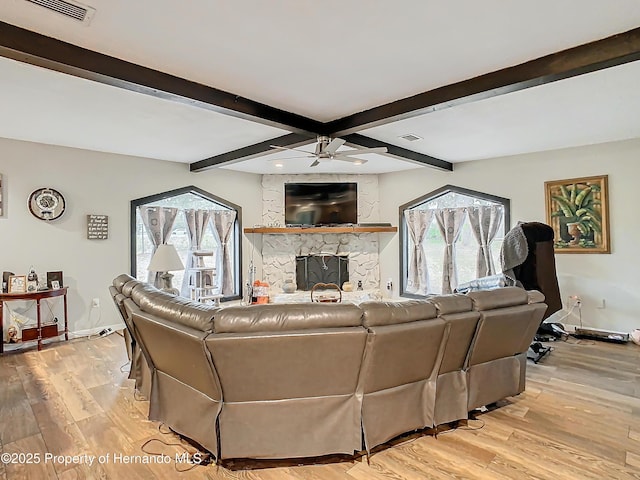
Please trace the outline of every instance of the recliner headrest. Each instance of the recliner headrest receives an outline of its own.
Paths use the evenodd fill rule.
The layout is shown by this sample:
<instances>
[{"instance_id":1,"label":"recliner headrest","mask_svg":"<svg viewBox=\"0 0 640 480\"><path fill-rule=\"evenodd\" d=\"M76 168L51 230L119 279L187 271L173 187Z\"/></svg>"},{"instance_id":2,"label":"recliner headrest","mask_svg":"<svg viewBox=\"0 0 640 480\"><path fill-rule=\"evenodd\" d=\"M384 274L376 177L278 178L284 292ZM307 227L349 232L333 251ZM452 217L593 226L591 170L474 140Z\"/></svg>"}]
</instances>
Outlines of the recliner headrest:
<instances>
[{"instance_id":1,"label":"recliner headrest","mask_svg":"<svg viewBox=\"0 0 640 480\"><path fill-rule=\"evenodd\" d=\"M362 324L366 327L401 324L405 323L436 318L437 314L435 305L426 300L411 300L413 301L395 302L384 302L370 301L361 303L360 307L363 311L363 319Z\"/></svg>"},{"instance_id":2,"label":"recliner headrest","mask_svg":"<svg viewBox=\"0 0 640 480\"><path fill-rule=\"evenodd\" d=\"M113 286L119 291L117 292L122 292L122 288L126 283L136 279L133 277L127 274L121 274L116 277L113 281Z\"/></svg>"},{"instance_id":3,"label":"recliner headrest","mask_svg":"<svg viewBox=\"0 0 640 480\"><path fill-rule=\"evenodd\" d=\"M526 290L516 287L505 287L483 291L475 291L467 294L473 302L474 309L479 311L503 308L520 305L524 305L528 304L529 298Z\"/></svg>"},{"instance_id":4,"label":"recliner headrest","mask_svg":"<svg viewBox=\"0 0 640 480\"><path fill-rule=\"evenodd\" d=\"M303 330L321 328L335 328L361 326L362 320L362 310L353 304L329 303L307 303L299 305L291 304L273 304L231 307L224 308L219 311L214 320L215 333L234 333L265 332Z\"/></svg>"}]
</instances>

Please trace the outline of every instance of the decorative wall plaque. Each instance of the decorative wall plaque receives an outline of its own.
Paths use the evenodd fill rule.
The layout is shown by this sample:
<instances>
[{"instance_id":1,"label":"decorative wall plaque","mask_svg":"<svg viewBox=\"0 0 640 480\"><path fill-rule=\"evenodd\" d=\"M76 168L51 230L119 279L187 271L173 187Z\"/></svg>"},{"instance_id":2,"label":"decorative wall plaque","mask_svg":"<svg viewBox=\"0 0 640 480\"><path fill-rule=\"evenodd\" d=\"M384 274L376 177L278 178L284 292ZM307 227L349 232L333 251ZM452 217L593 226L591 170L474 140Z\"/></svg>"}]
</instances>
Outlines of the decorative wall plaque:
<instances>
[{"instance_id":1,"label":"decorative wall plaque","mask_svg":"<svg viewBox=\"0 0 640 480\"><path fill-rule=\"evenodd\" d=\"M88 214L87 217L87 239L94 240L103 240L108 239L108 215L100 215Z\"/></svg>"}]
</instances>

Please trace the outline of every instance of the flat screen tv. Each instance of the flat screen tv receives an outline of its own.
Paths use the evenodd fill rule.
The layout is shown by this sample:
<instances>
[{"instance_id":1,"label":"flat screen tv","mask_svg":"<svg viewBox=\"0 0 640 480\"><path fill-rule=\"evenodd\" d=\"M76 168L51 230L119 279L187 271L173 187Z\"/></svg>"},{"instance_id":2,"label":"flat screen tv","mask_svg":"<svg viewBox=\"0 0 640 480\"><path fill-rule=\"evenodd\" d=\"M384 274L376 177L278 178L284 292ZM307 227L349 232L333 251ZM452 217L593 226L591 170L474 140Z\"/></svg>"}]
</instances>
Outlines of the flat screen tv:
<instances>
[{"instance_id":1,"label":"flat screen tv","mask_svg":"<svg viewBox=\"0 0 640 480\"><path fill-rule=\"evenodd\" d=\"M290 225L328 225L351 224L357 223L357 183L291 183L285 184L285 224Z\"/></svg>"}]
</instances>

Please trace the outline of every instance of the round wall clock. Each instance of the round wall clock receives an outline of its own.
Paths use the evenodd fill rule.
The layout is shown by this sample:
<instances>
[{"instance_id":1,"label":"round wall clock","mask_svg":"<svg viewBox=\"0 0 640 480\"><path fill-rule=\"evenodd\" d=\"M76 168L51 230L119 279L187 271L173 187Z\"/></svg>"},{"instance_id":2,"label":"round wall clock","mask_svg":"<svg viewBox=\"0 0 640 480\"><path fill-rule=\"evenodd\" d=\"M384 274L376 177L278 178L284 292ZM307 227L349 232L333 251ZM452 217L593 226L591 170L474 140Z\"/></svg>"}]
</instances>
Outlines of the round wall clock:
<instances>
[{"instance_id":1,"label":"round wall clock","mask_svg":"<svg viewBox=\"0 0 640 480\"><path fill-rule=\"evenodd\" d=\"M57 190L50 188L41 188L34 191L29 197L28 202L29 210L36 218L48 221L57 219L64 213L66 205L64 197Z\"/></svg>"}]
</instances>

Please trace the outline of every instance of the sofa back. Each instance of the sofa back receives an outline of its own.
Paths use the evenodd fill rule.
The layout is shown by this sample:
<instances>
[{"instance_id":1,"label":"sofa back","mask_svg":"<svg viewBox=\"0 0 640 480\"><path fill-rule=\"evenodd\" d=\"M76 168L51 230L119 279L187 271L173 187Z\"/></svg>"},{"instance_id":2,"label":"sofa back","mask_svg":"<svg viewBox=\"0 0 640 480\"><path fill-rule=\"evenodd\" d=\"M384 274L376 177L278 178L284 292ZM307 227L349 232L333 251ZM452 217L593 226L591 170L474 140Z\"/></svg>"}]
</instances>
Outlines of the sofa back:
<instances>
[{"instance_id":1,"label":"sofa back","mask_svg":"<svg viewBox=\"0 0 640 480\"><path fill-rule=\"evenodd\" d=\"M442 295L430 297L429 301L436 307L438 317L449 323L450 327L449 337L445 347L444 355L440 369L440 374L463 370L466 366L469 350L475 334L480 315L477 311L473 311L473 302L469 296L460 294Z\"/></svg>"},{"instance_id":2,"label":"sofa back","mask_svg":"<svg viewBox=\"0 0 640 480\"><path fill-rule=\"evenodd\" d=\"M225 308L218 313L214 321L215 331L204 342L211 353L224 395L224 404L219 419L221 442L220 458L252 457L259 458L307 457L336 453L352 453L361 448L360 398L356 394L367 331L361 326L361 310L354 305L342 304L307 304L303 305L262 305Z\"/></svg>"},{"instance_id":3,"label":"sofa back","mask_svg":"<svg viewBox=\"0 0 640 480\"><path fill-rule=\"evenodd\" d=\"M529 296L525 290L515 287L508 287L494 290L473 292L468 294L480 316L477 331L469 353L467 376L468 388L468 402L467 407L469 411L479 407L522 392L525 388L526 352L542 319L547 306L543 303L529 303Z\"/></svg>"},{"instance_id":4,"label":"sofa back","mask_svg":"<svg viewBox=\"0 0 640 480\"><path fill-rule=\"evenodd\" d=\"M436 310L434 305L423 299L404 302L364 302L360 306L363 311L363 324L368 330L367 346L361 373L361 382L363 394L362 419L365 445L368 450L404 432L432 426L434 409L437 374L442 356L443 346L448 328L446 322L436 318Z\"/></svg>"},{"instance_id":5,"label":"sofa back","mask_svg":"<svg viewBox=\"0 0 640 480\"><path fill-rule=\"evenodd\" d=\"M215 334L206 338L206 346L212 354L224 393L225 401L254 401L334 395L355 392L367 332L361 326L361 311L357 306L345 304L306 304L302 305L263 305L223 308L214 319Z\"/></svg>"},{"instance_id":6,"label":"sofa back","mask_svg":"<svg viewBox=\"0 0 640 480\"><path fill-rule=\"evenodd\" d=\"M436 318L436 309L430 302L422 300L415 300L404 302L365 302L359 305L363 312L363 325L367 328L370 335L367 351L367 364L364 373L364 392L369 393L411 383L429 378L436 364L439 348L445 330L445 322Z\"/></svg>"},{"instance_id":7,"label":"sofa back","mask_svg":"<svg viewBox=\"0 0 640 480\"><path fill-rule=\"evenodd\" d=\"M221 394L208 353L204 347L204 341L213 325L213 316L218 309L180 299L159 290L149 291L133 288L131 297L140 309L133 312L132 317L135 329L155 369L205 394L210 398L217 400L221 399Z\"/></svg>"},{"instance_id":8,"label":"sofa back","mask_svg":"<svg viewBox=\"0 0 640 480\"><path fill-rule=\"evenodd\" d=\"M478 330L469 355L469 365L476 365L526 352L542 319L544 313L547 307L544 303L529 304L529 297L526 290L515 287L508 287L494 290L472 292L467 295L473 302L474 310L478 311L480 315Z\"/></svg>"}]
</instances>

